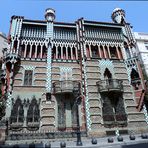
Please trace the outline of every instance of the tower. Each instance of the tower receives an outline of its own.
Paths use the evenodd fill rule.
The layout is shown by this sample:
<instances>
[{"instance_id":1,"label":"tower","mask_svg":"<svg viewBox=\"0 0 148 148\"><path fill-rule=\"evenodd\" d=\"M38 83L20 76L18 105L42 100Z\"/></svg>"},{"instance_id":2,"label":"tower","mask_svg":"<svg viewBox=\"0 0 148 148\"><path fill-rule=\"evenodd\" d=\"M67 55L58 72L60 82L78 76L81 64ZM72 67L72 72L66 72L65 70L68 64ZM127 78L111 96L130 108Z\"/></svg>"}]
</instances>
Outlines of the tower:
<instances>
[{"instance_id":1,"label":"tower","mask_svg":"<svg viewBox=\"0 0 148 148\"><path fill-rule=\"evenodd\" d=\"M51 51L52 46L53 32L53 22L55 18L55 10L50 8L47 8L45 11L45 18L47 22L46 29L46 39L47 55L47 74L46 89L47 92L45 93L50 94L51 94L51 54L52 56ZM48 95L50 96L52 95Z\"/></svg>"},{"instance_id":2,"label":"tower","mask_svg":"<svg viewBox=\"0 0 148 148\"><path fill-rule=\"evenodd\" d=\"M113 21L116 23L123 24L125 23L125 11L123 9L119 8L115 8L113 11L112 16L111 16Z\"/></svg>"},{"instance_id":3,"label":"tower","mask_svg":"<svg viewBox=\"0 0 148 148\"><path fill-rule=\"evenodd\" d=\"M48 22L49 21L53 22L55 18L55 10L51 8L47 8L45 11L45 18Z\"/></svg>"},{"instance_id":4,"label":"tower","mask_svg":"<svg viewBox=\"0 0 148 148\"><path fill-rule=\"evenodd\" d=\"M124 50L123 50L125 54L125 62L127 69L129 78L129 82L131 82L135 95L135 96L137 99L137 109L140 111L142 108L142 104L144 97L144 91L143 91L145 88L143 76L142 70L140 65L139 60L137 57L136 42L132 29L132 27L129 23L125 21L125 11L123 9L119 8L115 8L112 13L111 17L112 17L113 22L123 25L122 29L124 40ZM137 77L135 77L136 74L133 74L134 72L138 74L137 75ZM132 75L134 75L135 76L133 78ZM138 91L139 93L139 94L137 93Z\"/></svg>"}]
</instances>

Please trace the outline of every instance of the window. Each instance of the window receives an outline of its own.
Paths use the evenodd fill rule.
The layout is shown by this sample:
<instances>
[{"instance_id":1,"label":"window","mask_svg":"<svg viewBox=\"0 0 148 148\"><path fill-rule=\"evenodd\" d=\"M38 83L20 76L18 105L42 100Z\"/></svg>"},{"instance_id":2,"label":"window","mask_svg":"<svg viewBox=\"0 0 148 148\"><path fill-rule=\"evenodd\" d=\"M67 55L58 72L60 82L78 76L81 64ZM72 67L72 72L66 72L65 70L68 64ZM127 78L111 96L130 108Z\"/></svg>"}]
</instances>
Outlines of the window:
<instances>
[{"instance_id":1,"label":"window","mask_svg":"<svg viewBox=\"0 0 148 148\"><path fill-rule=\"evenodd\" d=\"M18 122L16 123L20 122L23 123L24 117L24 112L22 102L20 98L16 98L18 99L16 100L11 111L11 123L15 123Z\"/></svg>"},{"instance_id":2,"label":"window","mask_svg":"<svg viewBox=\"0 0 148 148\"><path fill-rule=\"evenodd\" d=\"M32 84L32 79L33 71L31 70L25 70L24 81L24 85L28 85L31 86Z\"/></svg>"},{"instance_id":3,"label":"window","mask_svg":"<svg viewBox=\"0 0 148 148\"><path fill-rule=\"evenodd\" d=\"M145 44L145 47L148 51L148 42L143 43Z\"/></svg>"},{"instance_id":4,"label":"window","mask_svg":"<svg viewBox=\"0 0 148 148\"><path fill-rule=\"evenodd\" d=\"M125 111L124 102L122 96L118 95L120 94L111 93L110 94L106 96L102 96L103 100L103 105L102 110L103 116L104 126L107 127L114 127L118 125L120 127L127 126L127 116Z\"/></svg>"},{"instance_id":5,"label":"window","mask_svg":"<svg viewBox=\"0 0 148 148\"><path fill-rule=\"evenodd\" d=\"M27 113L27 123L32 122L39 122L40 115L39 104L38 104L36 99L35 96L32 100Z\"/></svg>"},{"instance_id":6,"label":"window","mask_svg":"<svg viewBox=\"0 0 148 148\"><path fill-rule=\"evenodd\" d=\"M145 46L148 51L148 45L146 46Z\"/></svg>"}]
</instances>

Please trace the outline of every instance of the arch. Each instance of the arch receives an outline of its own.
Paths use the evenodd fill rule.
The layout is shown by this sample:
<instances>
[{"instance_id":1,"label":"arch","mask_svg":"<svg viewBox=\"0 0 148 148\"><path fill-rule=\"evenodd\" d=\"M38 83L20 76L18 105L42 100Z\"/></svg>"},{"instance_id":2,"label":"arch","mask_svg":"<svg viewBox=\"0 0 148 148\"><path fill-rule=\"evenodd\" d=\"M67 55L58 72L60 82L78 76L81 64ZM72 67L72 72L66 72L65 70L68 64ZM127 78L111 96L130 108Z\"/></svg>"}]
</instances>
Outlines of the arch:
<instances>
[{"instance_id":1,"label":"arch","mask_svg":"<svg viewBox=\"0 0 148 148\"><path fill-rule=\"evenodd\" d=\"M24 118L24 111L22 102L20 98L18 97L15 102L11 111L11 123L14 122L12 123L17 122L23 122Z\"/></svg>"},{"instance_id":2,"label":"arch","mask_svg":"<svg viewBox=\"0 0 148 148\"><path fill-rule=\"evenodd\" d=\"M108 68L106 68L104 72L104 79L111 79L112 77L112 75Z\"/></svg>"},{"instance_id":3,"label":"arch","mask_svg":"<svg viewBox=\"0 0 148 148\"><path fill-rule=\"evenodd\" d=\"M130 76L131 76L131 82L132 80L136 80L140 79L138 72L133 68L132 68Z\"/></svg>"}]
</instances>

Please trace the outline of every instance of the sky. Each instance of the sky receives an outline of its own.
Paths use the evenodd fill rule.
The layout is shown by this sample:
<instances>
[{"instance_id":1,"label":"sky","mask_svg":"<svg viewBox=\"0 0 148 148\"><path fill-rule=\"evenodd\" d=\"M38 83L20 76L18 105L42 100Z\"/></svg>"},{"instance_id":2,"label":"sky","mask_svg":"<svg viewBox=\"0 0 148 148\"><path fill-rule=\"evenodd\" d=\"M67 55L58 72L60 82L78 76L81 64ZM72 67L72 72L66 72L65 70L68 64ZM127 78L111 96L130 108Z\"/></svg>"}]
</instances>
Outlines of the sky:
<instances>
[{"instance_id":1,"label":"sky","mask_svg":"<svg viewBox=\"0 0 148 148\"><path fill-rule=\"evenodd\" d=\"M53 8L56 12L56 17L55 21L64 22L74 22L78 19L82 17L87 20L98 21L108 22L112 22L111 18L111 14L114 9L118 7L124 9L126 13L126 21L130 23L133 27L133 31L138 32L143 32L148 33L148 1L129 1L125 0L107 1L98 1L100 0L95 1L83 0L84 1L74 0L76 1L68 0L65 1L61 0L10 0L0 0L0 32L2 32L8 35L10 23L11 16L14 15L23 16L27 19L42 20L44 20L45 9L48 8Z\"/></svg>"}]
</instances>

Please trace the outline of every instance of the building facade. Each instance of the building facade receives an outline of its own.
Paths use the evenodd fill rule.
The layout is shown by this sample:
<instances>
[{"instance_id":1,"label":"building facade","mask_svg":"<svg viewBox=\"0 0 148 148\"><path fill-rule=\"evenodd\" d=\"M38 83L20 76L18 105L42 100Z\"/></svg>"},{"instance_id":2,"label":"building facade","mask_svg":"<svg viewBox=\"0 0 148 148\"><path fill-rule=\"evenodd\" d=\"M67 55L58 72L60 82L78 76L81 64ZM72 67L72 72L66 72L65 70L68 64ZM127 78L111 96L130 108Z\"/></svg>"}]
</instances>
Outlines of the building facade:
<instances>
[{"instance_id":1,"label":"building facade","mask_svg":"<svg viewBox=\"0 0 148 148\"><path fill-rule=\"evenodd\" d=\"M8 48L7 38L5 34L1 32L0 33L0 58L1 62L2 60L3 53L2 52L3 48Z\"/></svg>"},{"instance_id":2,"label":"building facade","mask_svg":"<svg viewBox=\"0 0 148 148\"><path fill-rule=\"evenodd\" d=\"M3 61L3 74L1 77L3 85L2 89L3 99L6 103L6 112L1 121L7 123L3 127L6 137L6 143L12 143L18 141L24 142L28 140L41 139L48 139L66 137L75 137L75 132L79 129L81 132L81 136L104 136L110 134L117 134L135 132L140 132L147 129L147 125L146 118L147 114L142 110L142 106L144 94L143 90L145 89L142 72L138 59L133 56L136 49L135 39L130 24L126 22L124 9L116 8L112 14L113 23L105 22L88 21L83 18L78 19L75 23L55 22L55 11L52 9L46 9L45 16L45 20L41 21L35 20L29 20L19 16L12 16L10 26L9 40L10 48L4 50Z\"/></svg>"},{"instance_id":3,"label":"building facade","mask_svg":"<svg viewBox=\"0 0 148 148\"><path fill-rule=\"evenodd\" d=\"M136 33L134 33L137 45L138 52L137 52L141 61L143 65L143 67L145 71L146 76L148 77L148 59L147 61L148 57L148 34L144 33L134 32Z\"/></svg>"}]
</instances>

